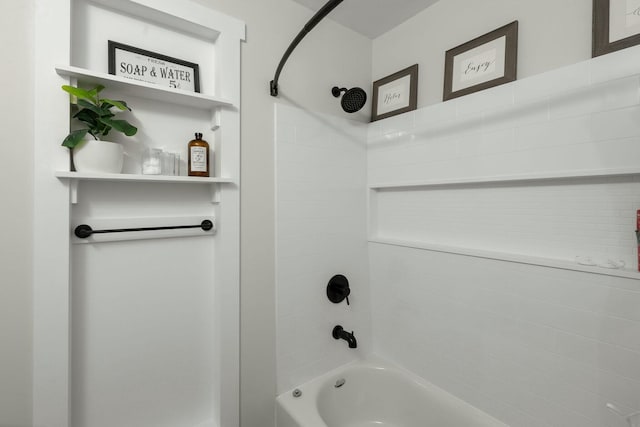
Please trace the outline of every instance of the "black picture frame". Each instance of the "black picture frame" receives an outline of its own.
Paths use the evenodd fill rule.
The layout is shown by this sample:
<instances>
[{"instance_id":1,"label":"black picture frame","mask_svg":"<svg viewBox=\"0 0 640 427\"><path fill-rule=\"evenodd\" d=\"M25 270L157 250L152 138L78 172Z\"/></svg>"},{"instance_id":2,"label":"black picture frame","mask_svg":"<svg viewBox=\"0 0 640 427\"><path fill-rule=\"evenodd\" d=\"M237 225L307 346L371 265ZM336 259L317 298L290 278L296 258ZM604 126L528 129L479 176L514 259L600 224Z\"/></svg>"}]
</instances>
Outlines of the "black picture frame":
<instances>
[{"instance_id":1,"label":"black picture frame","mask_svg":"<svg viewBox=\"0 0 640 427\"><path fill-rule=\"evenodd\" d=\"M617 3L613 9L619 13L612 13L612 1L617 2L621 0L593 0L592 46L592 58L640 44L640 27L636 33L611 41L610 38L612 27L620 27L620 18L628 13L625 7L622 11ZM636 16L640 21L640 4L639 7L632 15Z\"/></svg>"},{"instance_id":2,"label":"black picture frame","mask_svg":"<svg viewBox=\"0 0 640 427\"><path fill-rule=\"evenodd\" d=\"M443 95L443 100L445 101L510 82L515 81L517 76L518 28L518 21L514 21L508 24L449 50L445 54L445 75ZM493 53L495 49L490 44L505 36L504 52L496 52L492 72L487 72L487 76L478 75L473 79L468 79L470 83L477 79L477 83L459 88L455 88L463 79L462 74L466 77L468 68L477 73L485 63L471 64L466 68L457 69L455 61L463 55L473 51L478 53L478 57L483 57L482 46L487 46L487 53ZM494 73L497 77L491 78ZM486 63L491 65L489 59ZM485 71L490 68L486 66Z\"/></svg>"},{"instance_id":3,"label":"black picture frame","mask_svg":"<svg viewBox=\"0 0 640 427\"><path fill-rule=\"evenodd\" d=\"M138 81L189 91L200 92L199 64L175 58L162 54L117 42L108 40L108 73Z\"/></svg>"},{"instance_id":4,"label":"black picture frame","mask_svg":"<svg viewBox=\"0 0 640 427\"><path fill-rule=\"evenodd\" d=\"M413 65L376 81L373 84L372 116L371 121L375 121L417 109L418 64ZM395 82L400 83L401 79L405 79L408 76L409 84L402 84L395 88L390 86ZM395 101L392 104L386 103L391 95ZM393 93L385 93L385 88L389 88ZM386 108L385 103L392 106Z\"/></svg>"}]
</instances>

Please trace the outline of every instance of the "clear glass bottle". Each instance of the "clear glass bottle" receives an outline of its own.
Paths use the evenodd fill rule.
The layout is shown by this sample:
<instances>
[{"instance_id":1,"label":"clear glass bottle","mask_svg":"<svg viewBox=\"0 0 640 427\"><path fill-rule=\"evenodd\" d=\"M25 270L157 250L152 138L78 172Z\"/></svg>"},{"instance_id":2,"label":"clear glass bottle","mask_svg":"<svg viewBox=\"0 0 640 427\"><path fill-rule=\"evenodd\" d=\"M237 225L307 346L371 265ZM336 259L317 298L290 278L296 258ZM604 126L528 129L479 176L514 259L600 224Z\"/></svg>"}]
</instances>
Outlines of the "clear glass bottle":
<instances>
[{"instance_id":1,"label":"clear glass bottle","mask_svg":"<svg viewBox=\"0 0 640 427\"><path fill-rule=\"evenodd\" d=\"M202 133L195 133L195 139L190 141L188 144L188 176L208 177L210 176L209 145L205 140L202 140Z\"/></svg>"}]
</instances>

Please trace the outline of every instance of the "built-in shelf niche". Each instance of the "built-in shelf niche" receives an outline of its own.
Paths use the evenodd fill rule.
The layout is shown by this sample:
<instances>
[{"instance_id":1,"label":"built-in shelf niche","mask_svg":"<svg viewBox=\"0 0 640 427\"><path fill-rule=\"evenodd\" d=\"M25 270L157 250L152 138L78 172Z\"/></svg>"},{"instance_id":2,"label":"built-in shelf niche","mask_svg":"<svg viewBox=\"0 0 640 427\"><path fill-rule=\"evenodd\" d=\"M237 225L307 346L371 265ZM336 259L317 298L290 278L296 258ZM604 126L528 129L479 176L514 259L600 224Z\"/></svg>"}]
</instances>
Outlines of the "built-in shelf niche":
<instances>
[{"instance_id":1,"label":"built-in shelf niche","mask_svg":"<svg viewBox=\"0 0 640 427\"><path fill-rule=\"evenodd\" d=\"M35 0L34 28L35 90L40 96L34 106L34 144L34 249L34 333L33 424L65 427L85 425L159 425L163 420L179 418L184 425L238 426L239 402L239 238L240 48L246 30L243 22L195 2L174 2L170 0ZM59 87L66 84L85 86L104 85L106 96L114 95L129 102L138 134L129 140L119 137L128 156L123 174L89 174L70 171L69 151L59 145L69 130L69 98ZM201 92L183 91L108 74L108 39L199 64ZM183 154L194 132L202 132L214 151L216 178L138 175L137 159L145 145ZM86 223L97 229L112 228L154 225L182 225L184 216L219 220L219 232L185 240L183 231L168 239L168 231L158 231L157 241L114 241L100 246L73 244L73 226ZM123 286L118 301L148 285L141 304L148 317L158 321L152 331L144 334L146 343L133 358L127 353L140 341L133 332L131 345L112 345L111 331L95 330L98 324L108 328L123 320L125 313L109 305L109 299L95 298L100 310L89 309L81 294L95 290L118 293L117 286ZM152 345L186 340L179 348L192 348L192 352L163 353ZM138 358L162 364L163 379L136 366ZM174 304L157 284L190 298L190 304ZM119 364L114 371L94 368L107 353ZM108 269L102 275L97 271L112 263L120 265L133 259L136 267ZM150 397L145 401L131 407L129 393ZM119 387L106 390L95 385L119 380ZM165 384L164 377L176 371L179 381ZM129 324L135 328L139 310L132 311ZM192 313L202 313L202 321L188 323ZM187 316L167 317L174 308L182 310ZM205 267L201 269L189 268L194 262ZM95 321L101 312L108 321ZM119 402L107 410L97 408ZM135 376L125 375L130 367ZM156 276L140 276L150 271ZM158 324L168 320L166 328Z\"/></svg>"}]
</instances>

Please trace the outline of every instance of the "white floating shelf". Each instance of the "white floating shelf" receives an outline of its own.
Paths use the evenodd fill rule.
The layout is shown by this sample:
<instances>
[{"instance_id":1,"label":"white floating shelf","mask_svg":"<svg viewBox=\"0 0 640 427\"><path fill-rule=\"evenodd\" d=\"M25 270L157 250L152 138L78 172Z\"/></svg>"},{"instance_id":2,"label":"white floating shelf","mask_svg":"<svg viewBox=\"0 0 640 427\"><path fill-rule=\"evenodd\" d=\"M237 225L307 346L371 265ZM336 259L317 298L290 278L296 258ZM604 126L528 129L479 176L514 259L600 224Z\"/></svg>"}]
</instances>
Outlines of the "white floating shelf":
<instances>
[{"instance_id":1,"label":"white floating shelf","mask_svg":"<svg viewBox=\"0 0 640 427\"><path fill-rule=\"evenodd\" d=\"M211 186L211 203L220 203L220 184L235 184L234 180L229 178L207 177L174 176L156 175L126 174L111 174L85 173L65 171L56 171L55 176L60 179L64 179L69 181L70 197L70 201L73 205L78 203L78 188L81 181L123 182L152 183L163 183L196 184L200 185L207 184Z\"/></svg>"},{"instance_id":2,"label":"white floating shelf","mask_svg":"<svg viewBox=\"0 0 640 427\"><path fill-rule=\"evenodd\" d=\"M109 174L87 173L64 171L58 171L54 174L57 178L77 180L96 181L106 181L115 182L119 181L138 182L178 183L193 184L205 184L228 183L234 183L233 179L229 178L209 177L211 178L203 177L179 176L157 175L125 174Z\"/></svg>"},{"instance_id":3,"label":"white floating shelf","mask_svg":"<svg viewBox=\"0 0 640 427\"><path fill-rule=\"evenodd\" d=\"M57 66L56 71L59 75L74 78L81 82L89 84L101 84L112 89L126 90L129 95L162 102L167 103L203 109L212 109L220 107L234 107L231 101L195 92L191 92L128 79L122 77L109 74L96 72L81 68L70 66Z\"/></svg>"},{"instance_id":4,"label":"white floating shelf","mask_svg":"<svg viewBox=\"0 0 640 427\"><path fill-rule=\"evenodd\" d=\"M583 265L568 260L540 257L531 255L493 251L481 249L452 246L425 242L410 241L376 237L371 237L368 241L372 243L404 247L416 249L482 258L553 268L576 271L609 276L620 277L631 279L640 280L640 272L627 268L621 269L617 269Z\"/></svg>"}]
</instances>

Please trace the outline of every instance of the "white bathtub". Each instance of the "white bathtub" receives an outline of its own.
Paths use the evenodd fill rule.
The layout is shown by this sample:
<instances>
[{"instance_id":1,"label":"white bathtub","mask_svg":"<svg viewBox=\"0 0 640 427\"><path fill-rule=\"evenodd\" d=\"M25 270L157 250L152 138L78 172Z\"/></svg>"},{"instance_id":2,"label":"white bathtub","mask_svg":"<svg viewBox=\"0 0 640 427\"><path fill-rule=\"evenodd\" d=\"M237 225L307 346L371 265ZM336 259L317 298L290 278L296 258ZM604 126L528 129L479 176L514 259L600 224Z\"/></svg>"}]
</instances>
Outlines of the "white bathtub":
<instances>
[{"instance_id":1,"label":"white bathtub","mask_svg":"<svg viewBox=\"0 0 640 427\"><path fill-rule=\"evenodd\" d=\"M433 385L412 376L405 371L378 360L363 362L355 362L330 372L298 387L302 393L300 397L294 397L292 390L277 397L277 427L509 427L503 423ZM344 385L335 388L336 382L344 379Z\"/></svg>"}]
</instances>

